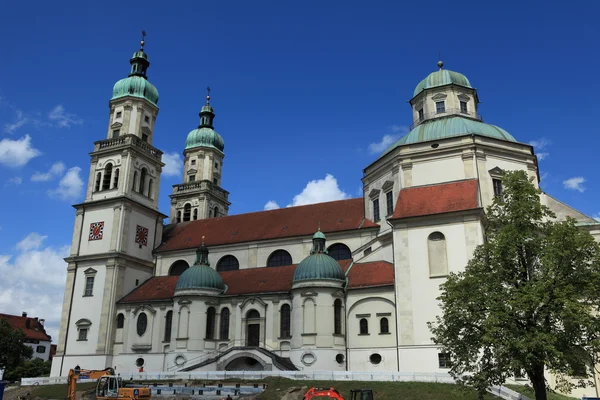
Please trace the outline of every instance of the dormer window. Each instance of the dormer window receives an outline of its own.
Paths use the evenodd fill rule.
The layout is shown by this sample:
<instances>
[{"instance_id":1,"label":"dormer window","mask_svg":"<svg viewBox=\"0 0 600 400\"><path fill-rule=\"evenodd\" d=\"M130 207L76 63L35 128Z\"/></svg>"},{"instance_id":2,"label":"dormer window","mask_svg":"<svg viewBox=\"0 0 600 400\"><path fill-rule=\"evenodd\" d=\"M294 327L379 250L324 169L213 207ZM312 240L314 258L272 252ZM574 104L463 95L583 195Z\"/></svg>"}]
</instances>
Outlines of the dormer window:
<instances>
[{"instance_id":1,"label":"dormer window","mask_svg":"<svg viewBox=\"0 0 600 400\"><path fill-rule=\"evenodd\" d=\"M437 101L436 104L436 113L444 113L445 111L445 101Z\"/></svg>"},{"instance_id":2,"label":"dormer window","mask_svg":"<svg viewBox=\"0 0 600 400\"><path fill-rule=\"evenodd\" d=\"M460 101L460 112L465 114L468 113L467 104L468 103L464 101Z\"/></svg>"},{"instance_id":3,"label":"dormer window","mask_svg":"<svg viewBox=\"0 0 600 400\"><path fill-rule=\"evenodd\" d=\"M420 122L424 120L424 112L422 108L418 110L419 122L420 120Z\"/></svg>"}]
</instances>

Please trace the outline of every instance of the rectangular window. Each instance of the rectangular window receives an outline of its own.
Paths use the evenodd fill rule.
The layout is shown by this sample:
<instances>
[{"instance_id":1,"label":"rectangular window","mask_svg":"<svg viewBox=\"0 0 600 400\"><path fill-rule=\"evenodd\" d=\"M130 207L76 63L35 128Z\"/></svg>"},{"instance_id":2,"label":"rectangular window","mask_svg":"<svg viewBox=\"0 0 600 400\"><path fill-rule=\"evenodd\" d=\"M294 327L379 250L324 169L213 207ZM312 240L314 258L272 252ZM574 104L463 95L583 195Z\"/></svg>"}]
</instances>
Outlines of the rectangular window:
<instances>
[{"instance_id":1,"label":"rectangular window","mask_svg":"<svg viewBox=\"0 0 600 400\"><path fill-rule=\"evenodd\" d=\"M419 109L418 111L419 121L423 121L424 119L424 113L423 109Z\"/></svg>"},{"instance_id":2,"label":"rectangular window","mask_svg":"<svg viewBox=\"0 0 600 400\"><path fill-rule=\"evenodd\" d=\"M196 160L194 159L191 160L191 165L195 165L196 164Z\"/></svg>"},{"instance_id":3,"label":"rectangular window","mask_svg":"<svg viewBox=\"0 0 600 400\"><path fill-rule=\"evenodd\" d=\"M148 135L146 134L142 134L142 139L144 142L148 142Z\"/></svg>"},{"instance_id":4,"label":"rectangular window","mask_svg":"<svg viewBox=\"0 0 600 400\"><path fill-rule=\"evenodd\" d=\"M493 185L494 195L496 196L500 196L502 193L502 181L499 179L493 179Z\"/></svg>"},{"instance_id":5,"label":"rectangular window","mask_svg":"<svg viewBox=\"0 0 600 400\"><path fill-rule=\"evenodd\" d=\"M87 336L88 330L87 328L80 328L79 331L78 336L78 340L81 341L85 341L87 340Z\"/></svg>"},{"instance_id":6,"label":"rectangular window","mask_svg":"<svg viewBox=\"0 0 600 400\"><path fill-rule=\"evenodd\" d=\"M85 291L84 296L92 296L93 294L94 277L92 276L87 276L86 279Z\"/></svg>"},{"instance_id":7,"label":"rectangular window","mask_svg":"<svg viewBox=\"0 0 600 400\"><path fill-rule=\"evenodd\" d=\"M119 112L116 113L116 118L121 118L122 114L123 113L119 111Z\"/></svg>"},{"instance_id":8,"label":"rectangular window","mask_svg":"<svg viewBox=\"0 0 600 400\"><path fill-rule=\"evenodd\" d=\"M439 368L451 368L451 359L449 354L447 353L438 353L438 358Z\"/></svg>"},{"instance_id":9,"label":"rectangular window","mask_svg":"<svg viewBox=\"0 0 600 400\"><path fill-rule=\"evenodd\" d=\"M217 185L218 183L218 181L215 177L213 180L213 183Z\"/></svg>"},{"instance_id":10,"label":"rectangular window","mask_svg":"<svg viewBox=\"0 0 600 400\"><path fill-rule=\"evenodd\" d=\"M195 175L190 175L189 178L189 182L194 182L195 180Z\"/></svg>"},{"instance_id":11,"label":"rectangular window","mask_svg":"<svg viewBox=\"0 0 600 400\"><path fill-rule=\"evenodd\" d=\"M468 103L464 101L460 101L460 109L461 113L468 113L467 104Z\"/></svg>"},{"instance_id":12,"label":"rectangular window","mask_svg":"<svg viewBox=\"0 0 600 400\"><path fill-rule=\"evenodd\" d=\"M149 116L145 116L144 119L146 123L149 123Z\"/></svg>"},{"instance_id":13,"label":"rectangular window","mask_svg":"<svg viewBox=\"0 0 600 400\"><path fill-rule=\"evenodd\" d=\"M112 138L118 138L120 134L120 131L118 130L113 130L112 134Z\"/></svg>"},{"instance_id":14,"label":"rectangular window","mask_svg":"<svg viewBox=\"0 0 600 400\"><path fill-rule=\"evenodd\" d=\"M46 351L46 346L45 346L40 345L36 347L36 352L39 353L45 353Z\"/></svg>"},{"instance_id":15,"label":"rectangular window","mask_svg":"<svg viewBox=\"0 0 600 400\"><path fill-rule=\"evenodd\" d=\"M387 212L387 216L389 216L393 214L393 193L394 192L390 191L386 193L386 200Z\"/></svg>"},{"instance_id":16,"label":"rectangular window","mask_svg":"<svg viewBox=\"0 0 600 400\"><path fill-rule=\"evenodd\" d=\"M219 165L219 163L217 162L215 162L215 168L218 169Z\"/></svg>"},{"instance_id":17,"label":"rectangular window","mask_svg":"<svg viewBox=\"0 0 600 400\"><path fill-rule=\"evenodd\" d=\"M436 112L439 113L444 113L445 111L445 102L443 101L440 101L436 102Z\"/></svg>"},{"instance_id":18,"label":"rectangular window","mask_svg":"<svg viewBox=\"0 0 600 400\"><path fill-rule=\"evenodd\" d=\"M373 199L373 211L374 221L379 221L380 219L380 212L379 203L379 199L375 199L374 201Z\"/></svg>"}]
</instances>

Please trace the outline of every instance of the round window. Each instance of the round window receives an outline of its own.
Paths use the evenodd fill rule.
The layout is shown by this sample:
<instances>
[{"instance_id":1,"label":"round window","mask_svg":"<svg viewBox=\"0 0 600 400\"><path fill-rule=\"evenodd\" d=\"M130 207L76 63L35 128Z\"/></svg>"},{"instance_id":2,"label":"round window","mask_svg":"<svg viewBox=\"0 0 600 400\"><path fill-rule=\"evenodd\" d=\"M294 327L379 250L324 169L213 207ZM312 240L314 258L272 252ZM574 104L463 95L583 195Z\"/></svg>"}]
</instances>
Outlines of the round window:
<instances>
[{"instance_id":1,"label":"round window","mask_svg":"<svg viewBox=\"0 0 600 400\"><path fill-rule=\"evenodd\" d=\"M144 359L142 358L138 358L136 361L136 366L138 367L142 367L144 364Z\"/></svg>"},{"instance_id":2,"label":"round window","mask_svg":"<svg viewBox=\"0 0 600 400\"><path fill-rule=\"evenodd\" d=\"M304 354L301 359L302 363L308 366L312 365L316 360L316 358L314 354L310 352L308 352Z\"/></svg>"},{"instance_id":3,"label":"round window","mask_svg":"<svg viewBox=\"0 0 600 400\"><path fill-rule=\"evenodd\" d=\"M181 355L178 355L175 359L175 364L179 366L183 365L186 361L186 360L185 356Z\"/></svg>"},{"instance_id":4,"label":"round window","mask_svg":"<svg viewBox=\"0 0 600 400\"><path fill-rule=\"evenodd\" d=\"M141 313L138 317L137 322L137 332L139 336L143 336L146 331L147 327L147 316L145 313Z\"/></svg>"},{"instance_id":5,"label":"round window","mask_svg":"<svg viewBox=\"0 0 600 400\"><path fill-rule=\"evenodd\" d=\"M371 355L369 359L371 363L376 365L380 363L382 361L382 357L380 354L376 353L375 353Z\"/></svg>"},{"instance_id":6,"label":"round window","mask_svg":"<svg viewBox=\"0 0 600 400\"><path fill-rule=\"evenodd\" d=\"M343 363L345 358L343 354L339 353L341 354L337 354L335 359L337 363L341 364Z\"/></svg>"}]
</instances>

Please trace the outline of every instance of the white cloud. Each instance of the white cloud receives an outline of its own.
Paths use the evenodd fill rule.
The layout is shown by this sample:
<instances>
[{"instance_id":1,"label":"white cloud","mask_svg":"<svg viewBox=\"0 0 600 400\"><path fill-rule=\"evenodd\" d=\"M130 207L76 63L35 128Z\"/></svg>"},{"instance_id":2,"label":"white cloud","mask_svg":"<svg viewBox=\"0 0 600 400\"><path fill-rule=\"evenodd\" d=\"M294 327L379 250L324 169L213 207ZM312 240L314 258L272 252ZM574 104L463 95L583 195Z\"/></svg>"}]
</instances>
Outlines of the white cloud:
<instances>
[{"instance_id":1,"label":"white cloud","mask_svg":"<svg viewBox=\"0 0 600 400\"><path fill-rule=\"evenodd\" d=\"M22 178L20 177L12 177L14 178L9 178L6 184L7 185L20 185L22 182Z\"/></svg>"},{"instance_id":2,"label":"white cloud","mask_svg":"<svg viewBox=\"0 0 600 400\"><path fill-rule=\"evenodd\" d=\"M178 153L175 152L171 153L164 153L162 159L165 164L161 173L165 176L175 176L180 175L183 165L183 161L181 155Z\"/></svg>"},{"instance_id":3,"label":"white cloud","mask_svg":"<svg viewBox=\"0 0 600 400\"><path fill-rule=\"evenodd\" d=\"M264 207L264 210L270 210L279 209L280 207L275 201L271 200L267 202Z\"/></svg>"},{"instance_id":4,"label":"white cloud","mask_svg":"<svg viewBox=\"0 0 600 400\"><path fill-rule=\"evenodd\" d=\"M385 134L380 141L369 144L368 151L372 154L377 154L381 153L407 133L408 129L407 127L398 125L393 125L388 128L392 133Z\"/></svg>"},{"instance_id":5,"label":"white cloud","mask_svg":"<svg viewBox=\"0 0 600 400\"><path fill-rule=\"evenodd\" d=\"M299 195L294 196L292 203L287 207L311 204L330 201L339 200L350 198L350 196L339 188L336 178L332 174L327 174L324 179L313 180L308 183Z\"/></svg>"},{"instance_id":6,"label":"white cloud","mask_svg":"<svg viewBox=\"0 0 600 400\"><path fill-rule=\"evenodd\" d=\"M66 274L66 262L62 259L69 255L69 246L63 246L58 248L48 247L42 248L43 241L47 237L36 233L31 233L17 245L18 250L16 254L0 254L0 278L0 310L8 314L19 315L25 310L29 316L45 319L46 331L53 337L53 342L57 343Z\"/></svg>"},{"instance_id":7,"label":"white cloud","mask_svg":"<svg viewBox=\"0 0 600 400\"><path fill-rule=\"evenodd\" d=\"M17 140L13 140L6 138L0 141L0 164L4 164L11 167L20 167L26 165L31 159L40 155L40 151L32 147L31 143L31 139L29 135L27 135L22 138Z\"/></svg>"},{"instance_id":8,"label":"white cloud","mask_svg":"<svg viewBox=\"0 0 600 400\"><path fill-rule=\"evenodd\" d=\"M550 153L546 151L541 151L543 150L552 143L550 140L543 138L539 138L541 139L529 141L529 144L534 147L537 157L540 161L546 159L550 154Z\"/></svg>"},{"instance_id":9,"label":"white cloud","mask_svg":"<svg viewBox=\"0 0 600 400\"><path fill-rule=\"evenodd\" d=\"M64 128L68 128L72 125L78 125L83 123L83 120L79 117L77 115L66 112L63 105L59 104L52 109L48 115L48 117L50 120L55 122L58 127Z\"/></svg>"},{"instance_id":10,"label":"white cloud","mask_svg":"<svg viewBox=\"0 0 600 400\"><path fill-rule=\"evenodd\" d=\"M26 252L32 250L39 249L44 241L48 236L43 236L35 232L32 232L26 237L16 245L16 248L21 251Z\"/></svg>"},{"instance_id":11,"label":"white cloud","mask_svg":"<svg viewBox=\"0 0 600 400\"><path fill-rule=\"evenodd\" d=\"M596 214L591 217L595 219L595 220L600 222L600 212Z\"/></svg>"},{"instance_id":12,"label":"white cloud","mask_svg":"<svg viewBox=\"0 0 600 400\"><path fill-rule=\"evenodd\" d=\"M60 181L57 188L48 192L51 197L57 197L64 200L73 200L81 194L84 184L80 176L81 167L71 167L67 172Z\"/></svg>"},{"instance_id":13,"label":"white cloud","mask_svg":"<svg viewBox=\"0 0 600 400\"><path fill-rule=\"evenodd\" d=\"M53 164L48 172L45 173L37 172L31 177L31 181L47 181L55 177L62 175L66 167L64 163L59 161Z\"/></svg>"},{"instance_id":14,"label":"white cloud","mask_svg":"<svg viewBox=\"0 0 600 400\"><path fill-rule=\"evenodd\" d=\"M16 111L17 117L17 118L15 122L5 124L5 125L4 129L6 133L11 134L24 125L29 121L24 115L22 111L18 110Z\"/></svg>"},{"instance_id":15,"label":"white cloud","mask_svg":"<svg viewBox=\"0 0 600 400\"><path fill-rule=\"evenodd\" d=\"M580 192L584 192L585 188L583 187L583 183L586 181L584 177L573 177L563 181L564 188L570 190L576 190Z\"/></svg>"}]
</instances>

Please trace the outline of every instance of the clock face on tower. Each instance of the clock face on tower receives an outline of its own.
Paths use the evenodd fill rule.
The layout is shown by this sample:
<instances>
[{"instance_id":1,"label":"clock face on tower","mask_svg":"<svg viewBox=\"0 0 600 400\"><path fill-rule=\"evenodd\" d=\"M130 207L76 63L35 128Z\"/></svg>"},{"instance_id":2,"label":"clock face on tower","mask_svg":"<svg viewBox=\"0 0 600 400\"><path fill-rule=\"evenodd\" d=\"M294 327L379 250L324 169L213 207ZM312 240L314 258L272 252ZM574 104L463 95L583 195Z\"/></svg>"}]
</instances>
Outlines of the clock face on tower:
<instances>
[{"instance_id":1,"label":"clock face on tower","mask_svg":"<svg viewBox=\"0 0 600 400\"><path fill-rule=\"evenodd\" d=\"M140 248L142 245L147 246L148 236L148 229L144 227L137 225L135 242L139 244L140 244Z\"/></svg>"},{"instance_id":2,"label":"clock face on tower","mask_svg":"<svg viewBox=\"0 0 600 400\"><path fill-rule=\"evenodd\" d=\"M103 236L104 221L100 222L95 222L90 224L89 239L89 241L96 240L101 240Z\"/></svg>"}]
</instances>

